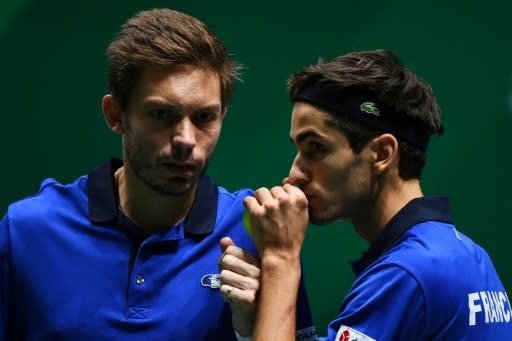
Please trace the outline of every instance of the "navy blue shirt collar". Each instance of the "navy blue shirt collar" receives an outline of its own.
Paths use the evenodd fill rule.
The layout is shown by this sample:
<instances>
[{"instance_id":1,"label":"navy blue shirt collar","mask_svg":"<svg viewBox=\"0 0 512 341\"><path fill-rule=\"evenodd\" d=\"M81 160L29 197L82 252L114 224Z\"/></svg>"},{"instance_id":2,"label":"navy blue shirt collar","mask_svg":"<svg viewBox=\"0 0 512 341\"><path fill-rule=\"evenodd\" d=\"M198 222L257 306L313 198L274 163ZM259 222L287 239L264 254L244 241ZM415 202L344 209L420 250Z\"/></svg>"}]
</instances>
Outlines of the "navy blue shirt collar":
<instances>
[{"instance_id":1,"label":"navy blue shirt collar","mask_svg":"<svg viewBox=\"0 0 512 341\"><path fill-rule=\"evenodd\" d=\"M119 211L119 203L117 183L114 175L115 171L123 165L123 161L115 158L111 158L93 170L88 177L89 217L92 223L100 224L113 223L118 225L120 221L128 219ZM184 223L185 232L193 234L206 234L212 232L215 225L217 208L218 194L218 187L206 174L202 174L197 188L196 197Z\"/></svg>"},{"instance_id":2,"label":"navy blue shirt collar","mask_svg":"<svg viewBox=\"0 0 512 341\"><path fill-rule=\"evenodd\" d=\"M450 201L448 197L444 196L430 196L413 199L406 205L389 221L376 240L367 251L365 251L360 259L351 263L353 271L357 277L372 263L382 256L388 250L392 247L405 231L417 224L428 221L436 221L453 224L450 212Z\"/></svg>"}]
</instances>

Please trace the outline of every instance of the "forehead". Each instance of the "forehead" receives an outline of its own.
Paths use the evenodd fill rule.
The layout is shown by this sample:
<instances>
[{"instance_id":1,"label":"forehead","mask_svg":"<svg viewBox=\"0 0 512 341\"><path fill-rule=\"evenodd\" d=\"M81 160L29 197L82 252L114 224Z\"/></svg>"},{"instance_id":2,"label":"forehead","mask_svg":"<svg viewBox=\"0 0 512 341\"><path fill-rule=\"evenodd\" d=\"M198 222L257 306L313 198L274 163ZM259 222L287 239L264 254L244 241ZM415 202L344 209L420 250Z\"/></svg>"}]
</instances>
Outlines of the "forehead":
<instances>
[{"instance_id":1,"label":"forehead","mask_svg":"<svg viewBox=\"0 0 512 341\"><path fill-rule=\"evenodd\" d=\"M332 121L330 114L319 108L305 102L295 102L293 108L291 119L291 126L290 137L297 142L302 139L311 135L327 138L337 137L343 133L333 125L328 123Z\"/></svg>"},{"instance_id":2,"label":"forehead","mask_svg":"<svg viewBox=\"0 0 512 341\"><path fill-rule=\"evenodd\" d=\"M148 97L158 97L162 99L184 104L191 103L199 103L203 104L207 101L209 105L221 104L221 88L219 75L215 72L209 69L192 65L179 65L174 67L162 68L149 68L143 69L137 85L134 90L133 99L142 99Z\"/></svg>"}]
</instances>

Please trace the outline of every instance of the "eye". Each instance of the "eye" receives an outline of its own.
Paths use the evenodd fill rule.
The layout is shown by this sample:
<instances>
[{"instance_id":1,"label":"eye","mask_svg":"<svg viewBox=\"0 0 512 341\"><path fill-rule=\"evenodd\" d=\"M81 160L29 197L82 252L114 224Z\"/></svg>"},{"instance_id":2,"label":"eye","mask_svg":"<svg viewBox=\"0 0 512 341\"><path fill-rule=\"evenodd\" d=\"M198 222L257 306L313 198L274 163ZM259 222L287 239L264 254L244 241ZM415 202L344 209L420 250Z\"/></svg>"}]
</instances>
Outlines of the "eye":
<instances>
[{"instance_id":1,"label":"eye","mask_svg":"<svg viewBox=\"0 0 512 341\"><path fill-rule=\"evenodd\" d=\"M156 110L151 110L149 113L152 118L159 120L166 120L169 116L169 115L168 111L161 109L154 109Z\"/></svg>"},{"instance_id":2,"label":"eye","mask_svg":"<svg viewBox=\"0 0 512 341\"><path fill-rule=\"evenodd\" d=\"M201 125L203 125L215 120L217 116L216 113L210 112L198 112L195 118L197 123Z\"/></svg>"},{"instance_id":3,"label":"eye","mask_svg":"<svg viewBox=\"0 0 512 341\"><path fill-rule=\"evenodd\" d=\"M309 143L311 151L314 153L322 153L326 151L327 151L327 149L325 145L321 143L314 141L312 141Z\"/></svg>"},{"instance_id":4,"label":"eye","mask_svg":"<svg viewBox=\"0 0 512 341\"><path fill-rule=\"evenodd\" d=\"M319 158L323 157L328 151L327 147L322 143L315 141L311 140L307 142L302 150L305 156L310 159Z\"/></svg>"}]
</instances>

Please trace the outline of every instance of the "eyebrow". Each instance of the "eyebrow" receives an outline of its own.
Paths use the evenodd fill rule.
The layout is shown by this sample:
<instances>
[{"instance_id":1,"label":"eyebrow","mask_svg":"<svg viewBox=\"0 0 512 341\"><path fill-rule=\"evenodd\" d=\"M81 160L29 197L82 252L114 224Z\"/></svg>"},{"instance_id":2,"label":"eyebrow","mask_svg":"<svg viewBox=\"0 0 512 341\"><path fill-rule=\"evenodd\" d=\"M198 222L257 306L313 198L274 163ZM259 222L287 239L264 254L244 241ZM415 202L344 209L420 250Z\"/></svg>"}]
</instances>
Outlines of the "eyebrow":
<instances>
[{"instance_id":1,"label":"eyebrow","mask_svg":"<svg viewBox=\"0 0 512 341\"><path fill-rule=\"evenodd\" d=\"M172 102L171 102L161 99L147 99L142 102L143 106L147 107L158 106L170 107L176 109L179 107Z\"/></svg>"},{"instance_id":2,"label":"eyebrow","mask_svg":"<svg viewBox=\"0 0 512 341\"><path fill-rule=\"evenodd\" d=\"M319 134L312 130L308 130L298 134L295 138L295 142L291 135L290 137L289 137L292 143L299 145L300 144L305 140L311 137L321 137Z\"/></svg>"},{"instance_id":3,"label":"eyebrow","mask_svg":"<svg viewBox=\"0 0 512 341\"><path fill-rule=\"evenodd\" d=\"M168 101L164 99L148 99L143 102L143 105L146 107L160 106L168 108L170 108L174 111L181 111L181 107L180 105L176 105L174 102ZM204 106L199 107L196 111L211 111L217 113L223 112L222 111L222 106L219 102L218 104L214 103L215 104L207 104Z\"/></svg>"}]
</instances>

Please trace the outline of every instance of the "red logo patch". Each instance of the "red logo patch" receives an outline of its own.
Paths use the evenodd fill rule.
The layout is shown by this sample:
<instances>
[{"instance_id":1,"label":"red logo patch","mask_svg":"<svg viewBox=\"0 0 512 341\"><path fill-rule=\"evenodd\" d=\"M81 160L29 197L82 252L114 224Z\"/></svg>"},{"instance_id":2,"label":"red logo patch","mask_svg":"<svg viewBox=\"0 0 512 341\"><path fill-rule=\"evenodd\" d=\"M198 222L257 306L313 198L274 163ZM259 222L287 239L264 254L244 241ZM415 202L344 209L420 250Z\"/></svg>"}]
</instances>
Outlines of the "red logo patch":
<instances>
[{"instance_id":1,"label":"red logo patch","mask_svg":"<svg viewBox=\"0 0 512 341\"><path fill-rule=\"evenodd\" d=\"M345 325L341 325L336 335L336 341L376 341L376 340L360 332Z\"/></svg>"},{"instance_id":2,"label":"red logo patch","mask_svg":"<svg viewBox=\"0 0 512 341\"><path fill-rule=\"evenodd\" d=\"M345 330L340 336L339 341L349 341L350 337L350 332L347 330Z\"/></svg>"}]
</instances>

